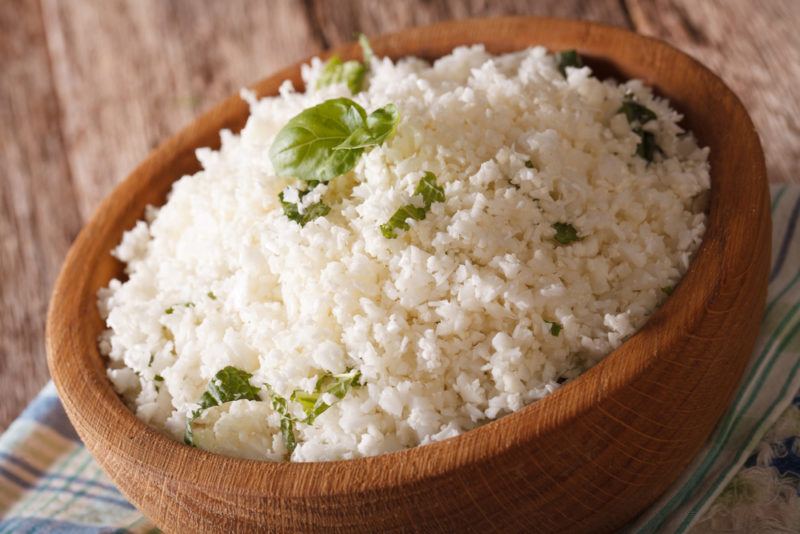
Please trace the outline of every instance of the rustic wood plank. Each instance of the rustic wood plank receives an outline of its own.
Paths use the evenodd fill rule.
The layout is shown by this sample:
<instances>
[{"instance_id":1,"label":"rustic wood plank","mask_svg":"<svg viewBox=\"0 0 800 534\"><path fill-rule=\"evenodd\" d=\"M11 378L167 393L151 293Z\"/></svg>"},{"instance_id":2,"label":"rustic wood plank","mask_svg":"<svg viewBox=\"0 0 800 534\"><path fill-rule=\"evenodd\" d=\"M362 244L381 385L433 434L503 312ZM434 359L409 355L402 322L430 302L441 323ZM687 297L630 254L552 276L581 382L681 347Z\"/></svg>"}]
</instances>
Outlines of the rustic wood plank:
<instances>
[{"instance_id":1,"label":"rustic wood plank","mask_svg":"<svg viewBox=\"0 0 800 534\"><path fill-rule=\"evenodd\" d=\"M312 0L305 2L312 6L315 22L322 34L324 42L328 47L352 40L355 33L360 32L370 35L396 31L413 26L431 24L442 20L511 15L533 15L590 20L625 27L630 25L621 0L547 0L532 2L525 0L436 0L432 1L398 0L390 2L381 2L377 0L355 0L344 2L329 0Z\"/></svg>"},{"instance_id":2,"label":"rustic wood plank","mask_svg":"<svg viewBox=\"0 0 800 534\"><path fill-rule=\"evenodd\" d=\"M68 247L80 227L80 223L67 162L58 127L59 117L49 65L40 12L35 2L13 2L0 9L0 70L2 77L0 88L0 247L0 385L0 431L4 430L48 379L44 348L44 321L50 289Z\"/></svg>"},{"instance_id":3,"label":"rustic wood plank","mask_svg":"<svg viewBox=\"0 0 800 534\"><path fill-rule=\"evenodd\" d=\"M736 0L696 2L692 0L626 0L630 16L639 32L667 40L695 57L720 75L741 99L753 118L765 150L769 175L772 182L800 183L800 101L797 97L797 87L800 82L800 33L796 30L800 17L800 3L795 0L775 0L768 2L754 2L747 0Z\"/></svg>"},{"instance_id":4,"label":"rustic wood plank","mask_svg":"<svg viewBox=\"0 0 800 534\"><path fill-rule=\"evenodd\" d=\"M312 33L303 4L289 0L270 2L247 0L232 2L210 2L146 0L142 1L64 2L56 0L42 0L59 101L63 108L64 135L79 197L81 213L86 218L114 184L126 176L150 150L215 102L276 69L320 49L322 44Z\"/></svg>"}]
</instances>

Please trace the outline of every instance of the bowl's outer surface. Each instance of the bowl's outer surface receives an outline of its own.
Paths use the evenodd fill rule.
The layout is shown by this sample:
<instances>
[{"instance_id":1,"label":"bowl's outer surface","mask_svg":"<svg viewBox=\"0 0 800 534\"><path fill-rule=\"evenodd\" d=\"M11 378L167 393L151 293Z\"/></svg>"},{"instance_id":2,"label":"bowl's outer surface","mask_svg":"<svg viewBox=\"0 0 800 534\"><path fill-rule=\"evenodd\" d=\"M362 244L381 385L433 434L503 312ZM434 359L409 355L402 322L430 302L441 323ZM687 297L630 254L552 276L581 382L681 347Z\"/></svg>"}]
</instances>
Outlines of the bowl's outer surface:
<instances>
[{"instance_id":1,"label":"bowl's outer surface","mask_svg":"<svg viewBox=\"0 0 800 534\"><path fill-rule=\"evenodd\" d=\"M254 462L215 455L174 442L139 422L112 390L95 342L103 326L96 307L96 291L122 270L108 253L151 203L161 204L173 181L200 168L193 154L197 146L217 147L220 128L241 129L249 110L237 96L225 101L156 150L105 200L73 245L54 290L48 320L48 362L68 415L94 457L132 502L167 531L367 531L404 530L609 531L624 525L666 490L701 447L732 396L753 346L765 300L770 248L770 220L765 166L757 134L743 106L716 76L689 57L663 43L618 29L583 22L533 18L505 18L445 23L373 39L376 52L396 58L411 54L433 59L462 44L482 43L498 54L541 43L553 50L576 48L599 73L646 80L686 115L685 123L711 151L712 187L707 234L684 280L644 328L594 368L550 396L522 410L451 440L396 453L346 462L296 464ZM275 94L283 78L302 88L297 64L252 86L259 95ZM352 44L337 50L343 57L357 57L358 49Z\"/></svg>"}]
</instances>

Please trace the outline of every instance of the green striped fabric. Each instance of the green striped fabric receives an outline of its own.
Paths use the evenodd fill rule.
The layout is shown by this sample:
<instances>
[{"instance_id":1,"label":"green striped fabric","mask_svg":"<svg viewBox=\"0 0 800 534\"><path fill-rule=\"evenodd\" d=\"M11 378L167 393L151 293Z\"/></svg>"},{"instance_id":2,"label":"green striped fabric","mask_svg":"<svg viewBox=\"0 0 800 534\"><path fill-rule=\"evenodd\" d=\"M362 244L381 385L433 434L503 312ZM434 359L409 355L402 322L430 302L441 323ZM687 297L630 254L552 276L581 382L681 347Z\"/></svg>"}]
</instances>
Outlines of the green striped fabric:
<instances>
[{"instance_id":1,"label":"green striped fabric","mask_svg":"<svg viewBox=\"0 0 800 534\"><path fill-rule=\"evenodd\" d=\"M704 449L671 489L627 530L635 533L686 532L704 514L748 458L761 437L791 402L800 387L800 238L797 229L800 212L800 187L783 186L773 189L773 255L767 308L754 355L732 404ZM53 387L50 383L0 438L0 533L72 532L89 533L121 532L144 533L158 530L133 507L98 468L69 423Z\"/></svg>"}]
</instances>

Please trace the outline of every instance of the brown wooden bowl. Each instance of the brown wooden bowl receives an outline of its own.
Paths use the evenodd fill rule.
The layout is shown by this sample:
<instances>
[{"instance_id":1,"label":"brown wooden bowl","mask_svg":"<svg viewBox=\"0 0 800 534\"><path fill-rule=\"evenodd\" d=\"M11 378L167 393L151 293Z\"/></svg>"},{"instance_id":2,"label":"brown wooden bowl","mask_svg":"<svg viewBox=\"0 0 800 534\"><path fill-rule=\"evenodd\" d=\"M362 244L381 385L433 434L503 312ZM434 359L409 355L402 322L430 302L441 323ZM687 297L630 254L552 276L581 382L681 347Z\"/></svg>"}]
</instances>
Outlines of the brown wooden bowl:
<instances>
[{"instance_id":1,"label":"brown wooden bowl","mask_svg":"<svg viewBox=\"0 0 800 534\"><path fill-rule=\"evenodd\" d=\"M129 411L111 387L96 343L103 326L96 307L96 291L121 273L121 266L108 253L143 214L146 203L161 204L173 181L200 168L193 153L198 146L218 147L220 128L241 129L249 110L238 97L230 97L157 149L104 201L71 248L53 294L47 324L48 363L69 417L92 454L125 495L154 522L167 531L315 531L319 532L496 530L513 531L610 531L627 523L665 491L699 450L728 403L751 353L765 302L770 246L770 215L765 167L758 137L744 107L722 81L695 60L664 43L619 29L583 22L535 18L504 18L444 23L372 39L376 52L396 59L411 54L434 60L462 44L485 43L489 51L502 54L540 43L553 50L576 48L601 75L643 79L686 115L685 124L710 149L712 185L707 234L682 283L642 329L598 365L553 394L513 414L443 442L371 458L323 463L266 463L226 457L187 447L149 428ZM252 86L259 95L275 95L282 80L289 79L302 89L299 62ZM334 51L347 58L360 55L352 43Z\"/></svg>"}]
</instances>

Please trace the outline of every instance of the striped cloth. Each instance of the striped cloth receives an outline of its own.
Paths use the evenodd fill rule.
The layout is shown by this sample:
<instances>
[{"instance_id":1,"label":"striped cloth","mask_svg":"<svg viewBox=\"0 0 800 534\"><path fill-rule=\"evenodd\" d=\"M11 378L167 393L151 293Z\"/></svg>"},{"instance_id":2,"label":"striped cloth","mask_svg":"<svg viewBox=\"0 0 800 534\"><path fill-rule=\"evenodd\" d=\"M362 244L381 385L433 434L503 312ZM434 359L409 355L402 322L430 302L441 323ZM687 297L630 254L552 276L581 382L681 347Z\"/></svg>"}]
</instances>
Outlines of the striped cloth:
<instances>
[{"instance_id":1,"label":"striped cloth","mask_svg":"<svg viewBox=\"0 0 800 534\"><path fill-rule=\"evenodd\" d=\"M773 233L773 253L767 309L753 358L733 402L703 451L677 482L655 505L641 516L628 530L637 533L667 532L800 531L800 397L791 406L800 385L800 283L800 236L797 229L800 213L800 187L783 186L772 189ZM0 533L45 532L149 532L158 530L125 499L96 465L69 423L53 387L50 383L0 438Z\"/></svg>"}]
</instances>

